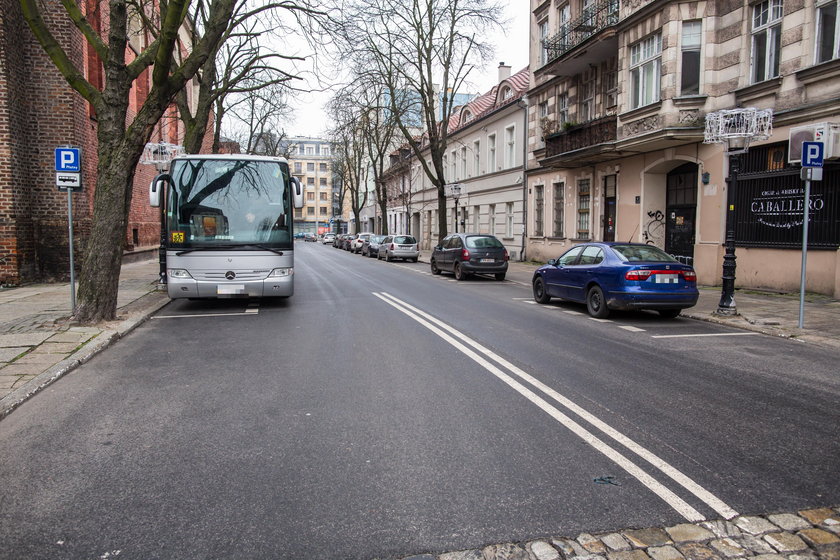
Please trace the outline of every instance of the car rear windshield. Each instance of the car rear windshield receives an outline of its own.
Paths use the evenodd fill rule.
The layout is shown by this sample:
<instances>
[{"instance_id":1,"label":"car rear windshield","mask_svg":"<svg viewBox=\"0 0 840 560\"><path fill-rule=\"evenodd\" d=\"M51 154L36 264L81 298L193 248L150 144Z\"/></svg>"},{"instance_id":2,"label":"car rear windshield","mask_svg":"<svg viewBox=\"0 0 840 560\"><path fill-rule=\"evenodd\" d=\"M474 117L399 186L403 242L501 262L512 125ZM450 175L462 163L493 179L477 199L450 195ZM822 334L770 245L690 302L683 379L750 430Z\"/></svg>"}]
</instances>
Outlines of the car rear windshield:
<instances>
[{"instance_id":1,"label":"car rear windshield","mask_svg":"<svg viewBox=\"0 0 840 560\"><path fill-rule=\"evenodd\" d=\"M675 259L660 249L653 246L631 245L616 245L611 248L622 260L629 262L677 262Z\"/></svg>"},{"instance_id":2,"label":"car rear windshield","mask_svg":"<svg viewBox=\"0 0 840 560\"><path fill-rule=\"evenodd\" d=\"M414 237L410 236L397 236L395 237L394 238L394 242L398 244L414 244L416 243L416 239Z\"/></svg>"},{"instance_id":3,"label":"car rear windshield","mask_svg":"<svg viewBox=\"0 0 840 560\"><path fill-rule=\"evenodd\" d=\"M501 248L505 246L496 238L492 236L470 236L466 238L466 246L469 248Z\"/></svg>"}]
</instances>

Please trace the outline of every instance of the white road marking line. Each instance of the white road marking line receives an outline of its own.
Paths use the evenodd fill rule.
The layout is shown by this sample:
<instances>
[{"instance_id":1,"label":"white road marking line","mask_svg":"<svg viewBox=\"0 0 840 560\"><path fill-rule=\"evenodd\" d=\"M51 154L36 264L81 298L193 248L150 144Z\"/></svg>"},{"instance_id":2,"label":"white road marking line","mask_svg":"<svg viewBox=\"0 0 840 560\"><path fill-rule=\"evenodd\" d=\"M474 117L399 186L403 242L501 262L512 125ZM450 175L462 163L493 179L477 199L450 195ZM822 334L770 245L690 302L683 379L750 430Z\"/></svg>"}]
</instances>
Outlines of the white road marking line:
<instances>
[{"instance_id":1,"label":"white road marking line","mask_svg":"<svg viewBox=\"0 0 840 560\"><path fill-rule=\"evenodd\" d=\"M610 323L613 322L609 319L604 319L592 317L589 318L589 319L596 322L605 323Z\"/></svg>"},{"instance_id":2,"label":"white road marking line","mask_svg":"<svg viewBox=\"0 0 840 560\"><path fill-rule=\"evenodd\" d=\"M533 301L525 301L524 303L533 305L537 305L537 302Z\"/></svg>"},{"instance_id":3,"label":"white road marking line","mask_svg":"<svg viewBox=\"0 0 840 560\"><path fill-rule=\"evenodd\" d=\"M179 318L187 318L210 317L217 317L236 316L240 316L253 314L246 310L245 312L229 313L218 313L196 314L172 315L167 316L163 315L153 316L152 319Z\"/></svg>"},{"instance_id":4,"label":"white road marking line","mask_svg":"<svg viewBox=\"0 0 840 560\"><path fill-rule=\"evenodd\" d=\"M572 315L583 315L583 313L575 311L569 310L563 310L564 313Z\"/></svg>"},{"instance_id":5,"label":"white road marking line","mask_svg":"<svg viewBox=\"0 0 840 560\"><path fill-rule=\"evenodd\" d=\"M521 298L517 297L515 298L511 298L512 300L517 301L533 301L533 299L531 298Z\"/></svg>"},{"instance_id":6,"label":"white road marking line","mask_svg":"<svg viewBox=\"0 0 840 560\"><path fill-rule=\"evenodd\" d=\"M652 338L681 338L704 337L734 336L746 336L757 335L761 333L749 332L739 332L737 333L718 333L696 334L665 335L652 335Z\"/></svg>"},{"instance_id":7,"label":"white road marking line","mask_svg":"<svg viewBox=\"0 0 840 560\"><path fill-rule=\"evenodd\" d=\"M642 329L637 327L626 325L618 327L620 328L631 332L645 332L645 329Z\"/></svg>"},{"instance_id":8,"label":"white road marking line","mask_svg":"<svg viewBox=\"0 0 840 560\"><path fill-rule=\"evenodd\" d=\"M512 378L441 330L446 330L535 387L625 447L650 463L726 518L731 519L739 515L736 511L674 467L562 395L465 335L428 314L386 293L374 295L420 323L484 367L609 458L641 482L687 519L691 521L704 520L704 516L628 459L607 445L591 433Z\"/></svg>"}]
</instances>

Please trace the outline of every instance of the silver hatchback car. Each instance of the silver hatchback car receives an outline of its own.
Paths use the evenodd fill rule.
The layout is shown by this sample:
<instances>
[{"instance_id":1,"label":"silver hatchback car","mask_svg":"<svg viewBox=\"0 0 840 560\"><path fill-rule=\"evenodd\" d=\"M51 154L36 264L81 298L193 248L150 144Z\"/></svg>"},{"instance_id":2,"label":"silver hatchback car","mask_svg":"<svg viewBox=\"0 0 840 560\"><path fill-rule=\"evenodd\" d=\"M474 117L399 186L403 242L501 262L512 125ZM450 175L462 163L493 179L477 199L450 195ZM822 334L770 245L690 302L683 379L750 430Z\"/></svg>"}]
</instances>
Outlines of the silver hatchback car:
<instances>
[{"instance_id":1,"label":"silver hatchback car","mask_svg":"<svg viewBox=\"0 0 840 560\"><path fill-rule=\"evenodd\" d=\"M413 236L407 235L392 235L384 238L379 246L378 259L385 258L386 261L390 261L396 258L413 262L417 262L419 255L419 248L417 240Z\"/></svg>"}]
</instances>

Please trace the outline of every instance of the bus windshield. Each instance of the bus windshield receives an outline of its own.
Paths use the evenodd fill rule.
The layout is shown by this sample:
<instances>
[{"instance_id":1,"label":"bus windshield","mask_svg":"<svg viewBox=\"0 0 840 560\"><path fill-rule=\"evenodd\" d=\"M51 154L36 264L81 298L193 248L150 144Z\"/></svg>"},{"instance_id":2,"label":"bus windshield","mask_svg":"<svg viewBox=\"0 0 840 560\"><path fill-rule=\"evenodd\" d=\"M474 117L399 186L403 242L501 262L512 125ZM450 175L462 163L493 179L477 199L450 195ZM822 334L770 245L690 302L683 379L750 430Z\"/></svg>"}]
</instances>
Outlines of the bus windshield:
<instances>
[{"instance_id":1,"label":"bus windshield","mask_svg":"<svg viewBox=\"0 0 840 560\"><path fill-rule=\"evenodd\" d=\"M201 159L174 159L170 173L172 180L167 210L168 245L173 248L226 248L239 245L259 245L276 249L292 247L291 229L293 221L290 208L288 164L278 161L261 160Z\"/></svg>"}]
</instances>

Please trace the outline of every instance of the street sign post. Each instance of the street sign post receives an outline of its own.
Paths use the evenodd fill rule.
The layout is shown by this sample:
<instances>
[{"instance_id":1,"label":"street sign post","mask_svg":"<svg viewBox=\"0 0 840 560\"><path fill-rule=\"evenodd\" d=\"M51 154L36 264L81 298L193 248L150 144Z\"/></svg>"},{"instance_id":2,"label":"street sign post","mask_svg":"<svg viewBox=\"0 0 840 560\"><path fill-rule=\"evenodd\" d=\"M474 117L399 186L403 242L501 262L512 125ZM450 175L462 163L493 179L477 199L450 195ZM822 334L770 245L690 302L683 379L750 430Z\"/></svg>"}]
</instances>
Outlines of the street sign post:
<instances>
[{"instance_id":1,"label":"street sign post","mask_svg":"<svg viewBox=\"0 0 840 560\"><path fill-rule=\"evenodd\" d=\"M81 172L81 149L77 147L62 146L55 148L55 159L56 185L59 189L68 193L68 213L70 280L71 302L71 314L75 314L75 277L72 202L72 191L82 189Z\"/></svg>"},{"instance_id":2,"label":"street sign post","mask_svg":"<svg viewBox=\"0 0 840 560\"><path fill-rule=\"evenodd\" d=\"M803 232L800 289L800 305L798 326L801 330L804 326L804 312L806 279L807 249L809 222L810 188L812 180L818 181L822 180L822 170L824 155L824 142L802 142L802 178L805 182L805 186L803 210Z\"/></svg>"}]
</instances>

